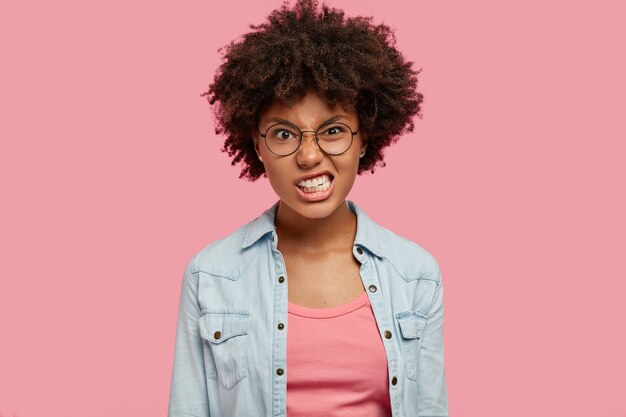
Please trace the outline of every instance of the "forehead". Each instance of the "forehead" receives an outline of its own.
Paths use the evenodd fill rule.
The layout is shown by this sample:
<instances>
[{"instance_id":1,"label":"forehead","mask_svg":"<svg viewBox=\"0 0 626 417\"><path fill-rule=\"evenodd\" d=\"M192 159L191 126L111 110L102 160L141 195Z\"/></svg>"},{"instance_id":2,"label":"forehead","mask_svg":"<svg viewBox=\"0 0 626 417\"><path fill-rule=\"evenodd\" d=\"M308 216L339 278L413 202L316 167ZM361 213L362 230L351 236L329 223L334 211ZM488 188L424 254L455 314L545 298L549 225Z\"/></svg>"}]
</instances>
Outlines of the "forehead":
<instances>
[{"instance_id":1,"label":"forehead","mask_svg":"<svg viewBox=\"0 0 626 417\"><path fill-rule=\"evenodd\" d=\"M356 114L344 108L339 104L332 104L327 102L319 95L316 92L308 91L305 96L298 100L293 105L288 106L281 101L276 100L260 112L259 118L260 124L269 123L277 118L284 119L296 124L306 126L315 126L333 117L340 115L342 119L349 120L356 118Z\"/></svg>"}]
</instances>

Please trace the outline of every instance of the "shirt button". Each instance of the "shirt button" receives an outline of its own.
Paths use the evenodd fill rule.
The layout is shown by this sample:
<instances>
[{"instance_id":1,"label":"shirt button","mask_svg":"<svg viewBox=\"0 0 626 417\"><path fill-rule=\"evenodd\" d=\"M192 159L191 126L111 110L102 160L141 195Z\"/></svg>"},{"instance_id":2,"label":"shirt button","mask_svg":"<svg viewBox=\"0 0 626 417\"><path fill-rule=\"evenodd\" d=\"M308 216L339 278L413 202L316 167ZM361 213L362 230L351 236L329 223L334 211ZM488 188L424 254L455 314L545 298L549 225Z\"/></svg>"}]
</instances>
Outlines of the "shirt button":
<instances>
[{"instance_id":1,"label":"shirt button","mask_svg":"<svg viewBox=\"0 0 626 417\"><path fill-rule=\"evenodd\" d=\"M392 379L391 383L393 384L391 385L396 385L397 383L397 378L394 376Z\"/></svg>"},{"instance_id":2,"label":"shirt button","mask_svg":"<svg viewBox=\"0 0 626 417\"><path fill-rule=\"evenodd\" d=\"M278 368L276 371L277 375L283 375L284 372L282 368Z\"/></svg>"},{"instance_id":3,"label":"shirt button","mask_svg":"<svg viewBox=\"0 0 626 417\"><path fill-rule=\"evenodd\" d=\"M385 338L387 339L391 339L392 335L392 333L388 330L387 329L384 333Z\"/></svg>"},{"instance_id":4,"label":"shirt button","mask_svg":"<svg viewBox=\"0 0 626 417\"><path fill-rule=\"evenodd\" d=\"M359 247L358 246L357 251L360 255L361 254L363 253L363 250Z\"/></svg>"},{"instance_id":5,"label":"shirt button","mask_svg":"<svg viewBox=\"0 0 626 417\"><path fill-rule=\"evenodd\" d=\"M274 241L275 239L274 235L272 233L271 238L271 240Z\"/></svg>"},{"instance_id":6,"label":"shirt button","mask_svg":"<svg viewBox=\"0 0 626 417\"><path fill-rule=\"evenodd\" d=\"M374 285L370 285L369 287L369 291L373 293L377 291L377 287Z\"/></svg>"},{"instance_id":7,"label":"shirt button","mask_svg":"<svg viewBox=\"0 0 626 417\"><path fill-rule=\"evenodd\" d=\"M277 326L279 330L283 330L284 329L284 325L283 323L279 323L278 326Z\"/></svg>"},{"instance_id":8,"label":"shirt button","mask_svg":"<svg viewBox=\"0 0 626 417\"><path fill-rule=\"evenodd\" d=\"M221 333L220 331L216 331L213 336L214 336L215 339L218 340L220 339L222 334Z\"/></svg>"},{"instance_id":9,"label":"shirt button","mask_svg":"<svg viewBox=\"0 0 626 417\"><path fill-rule=\"evenodd\" d=\"M285 277L281 276L278 278L278 282L280 283L283 283L284 282L284 278Z\"/></svg>"}]
</instances>

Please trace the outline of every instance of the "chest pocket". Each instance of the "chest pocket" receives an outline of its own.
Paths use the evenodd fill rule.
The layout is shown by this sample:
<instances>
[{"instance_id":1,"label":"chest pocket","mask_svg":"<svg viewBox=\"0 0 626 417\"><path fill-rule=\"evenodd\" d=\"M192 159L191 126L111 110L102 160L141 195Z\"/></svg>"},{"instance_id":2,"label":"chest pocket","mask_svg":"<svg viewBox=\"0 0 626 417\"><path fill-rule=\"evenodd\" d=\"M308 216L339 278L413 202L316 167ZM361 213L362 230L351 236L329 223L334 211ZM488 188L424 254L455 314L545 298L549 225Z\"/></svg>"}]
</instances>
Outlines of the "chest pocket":
<instances>
[{"instance_id":1,"label":"chest pocket","mask_svg":"<svg viewBox=\"0 0 626 417\"><path fill-rule=\"evenodd\" d=\"M248 375L247 360L249 312L241 310L232 311L220 310L205 310L199 319L199 331L203 340L205 363L205 367L207 378L218 380L225 389L229 390Z\"/></svg>"},{"instance_id":2,"label":"chest pocket","mask_svg":"<svg viewBox=\"0 0 626 417\"><path fill-rule=\"evenodd\" d=\"M424 314L416 310L408 310L396 314L396 319L400 328L402 337L401 344L404 354L406 375L409 380L416 381L417 377L419 358L419 354L423 330L426 324L427 319Z\"/></svg>"}]
</instances>

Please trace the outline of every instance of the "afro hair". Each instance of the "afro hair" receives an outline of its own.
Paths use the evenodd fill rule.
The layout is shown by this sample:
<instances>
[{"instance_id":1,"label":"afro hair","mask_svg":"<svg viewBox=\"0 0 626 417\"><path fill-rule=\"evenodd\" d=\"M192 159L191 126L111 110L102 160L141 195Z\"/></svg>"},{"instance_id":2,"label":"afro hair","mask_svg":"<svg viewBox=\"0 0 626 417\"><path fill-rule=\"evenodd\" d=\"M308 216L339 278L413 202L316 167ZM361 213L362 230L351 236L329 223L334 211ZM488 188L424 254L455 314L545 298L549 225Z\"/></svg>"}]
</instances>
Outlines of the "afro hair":
<instances>
[{"instance_id":1,"label":"afro hair","mask_svg":"<svg viewBox=\"0 0 626 417\"><path fill-rule=\"evenodd\" d=\"M330 104L337 104L357 114L361 131L367 139L367 153L359 160L358 175L367 170L373 173L377 164L384 168L383 150L405 133L414 130L413 116L423 117L420 113L423 95L416 90L418 73L395 47L395 37L391 29L383 24L374 25L371 17L345 17L344 11L324 5L319 7L317 0L298 0L291 9L286 1L281 8L272 11L264 23L250 26L251 31L224 47L223 61L207 91L201 94L213 106L216 119L215 133L227 135L222 151L233 157L232 164L241 163L243 167L239 176L254 182L265 173L263 163L258 160L252 139L262 109L277 99L289 106L305 95L308 90L313 90Z\"/></svg>"}]
</instances>

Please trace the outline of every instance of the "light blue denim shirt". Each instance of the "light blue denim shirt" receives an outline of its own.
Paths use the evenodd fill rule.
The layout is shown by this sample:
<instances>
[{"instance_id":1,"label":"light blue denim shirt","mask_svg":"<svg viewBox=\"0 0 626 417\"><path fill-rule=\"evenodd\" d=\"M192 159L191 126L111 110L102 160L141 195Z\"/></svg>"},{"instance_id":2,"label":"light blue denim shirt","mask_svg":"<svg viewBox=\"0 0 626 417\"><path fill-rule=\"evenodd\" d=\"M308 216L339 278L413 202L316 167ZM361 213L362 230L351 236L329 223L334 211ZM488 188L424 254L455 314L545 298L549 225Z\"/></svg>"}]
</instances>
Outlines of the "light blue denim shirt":
<instances>
[{"instance_id":1,"label":"light blue denim shirt","mask_svg":"<svg viewBox=\"0 0 626 417\"><path fill-rule=\"evenodd\" d=\"M185 269L180 297L168 417L286 417L286 383L289 373L286 351L288 324L288 279L284 258L278 249L274 221L278 206L277 202L260 216L229 235L204 247L190 260ZM431 254L417 244L390 231L371 220L354 202L346 200L346 204L357 217L357 229L352 253L360 264L360 275L370 301L386 354L389 378L388 385L393 417L434 416L448 416L443 344L443 289L439 265Z\"/></svg>"}]
</instances>

